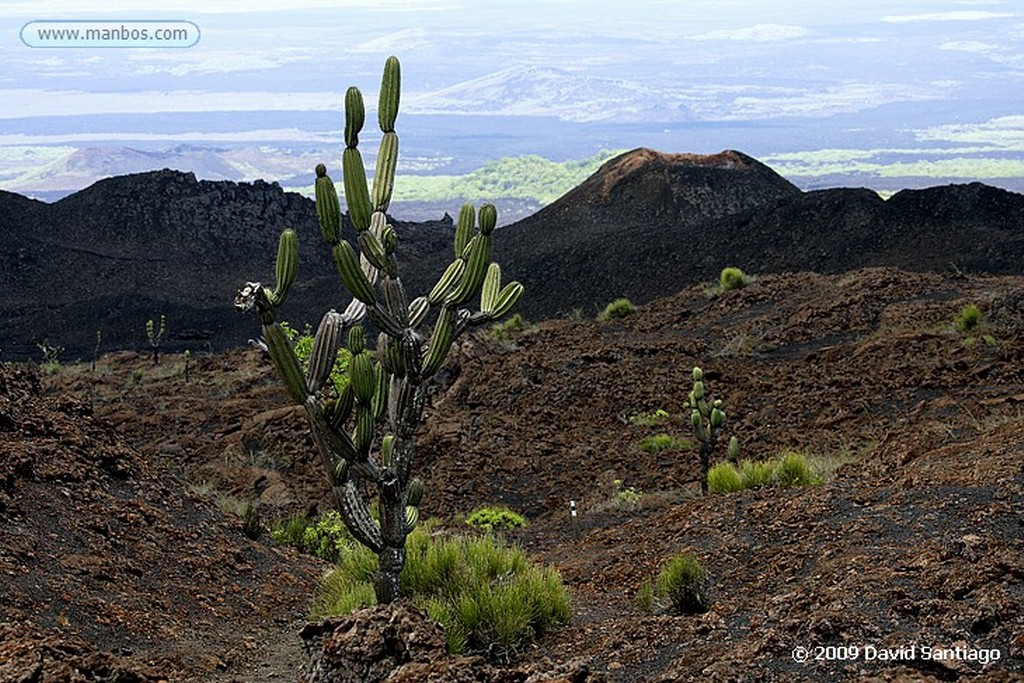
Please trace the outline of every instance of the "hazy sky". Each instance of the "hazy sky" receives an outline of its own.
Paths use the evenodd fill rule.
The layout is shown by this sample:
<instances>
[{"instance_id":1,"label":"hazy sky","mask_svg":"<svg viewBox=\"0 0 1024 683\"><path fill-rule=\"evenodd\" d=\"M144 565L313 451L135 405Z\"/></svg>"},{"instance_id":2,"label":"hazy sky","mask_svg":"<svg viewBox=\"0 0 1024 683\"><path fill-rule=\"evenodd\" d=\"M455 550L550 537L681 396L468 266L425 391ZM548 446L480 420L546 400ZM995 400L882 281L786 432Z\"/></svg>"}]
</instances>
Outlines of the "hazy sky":
<instances>
[{"instance_id":1,"label":"hazy sky","mask_svg":"<svg viewBox=\"0 0 1024 683\"><path fill-rule=\"evenodd\" d=\"M410 93L436 91L513 66L562 69L601 78L617 78L654 88L706 85L708 76L738 88L755 84L760 75L778 82L777 100L781 107L799 107L799 94L812 88L835 99L899 97L893 88L906 88L908 98L939 96L955 82L977 77L987 66L1020 80L1024 66L1024 7L1010 1L820 2L745 0L722 1L520 0L513 2L471 2L455 0L287 0L162 1L158 2L3 0L1 25L8 36L0 54L6 67L0 75L0 87L14 95L0 98L0 117L95 112L120 109L143 110L334 108L342 85L356 79L371 85L384 56L394 52L404 59ZM106 49L26 48L17 34L30 20L187 20L200 28L202 37L192 48ZM90 93L117 93L117 97L90 97ZM152 93L178 93L171 97L154 97Z\"/></svg>"}]
</instances>

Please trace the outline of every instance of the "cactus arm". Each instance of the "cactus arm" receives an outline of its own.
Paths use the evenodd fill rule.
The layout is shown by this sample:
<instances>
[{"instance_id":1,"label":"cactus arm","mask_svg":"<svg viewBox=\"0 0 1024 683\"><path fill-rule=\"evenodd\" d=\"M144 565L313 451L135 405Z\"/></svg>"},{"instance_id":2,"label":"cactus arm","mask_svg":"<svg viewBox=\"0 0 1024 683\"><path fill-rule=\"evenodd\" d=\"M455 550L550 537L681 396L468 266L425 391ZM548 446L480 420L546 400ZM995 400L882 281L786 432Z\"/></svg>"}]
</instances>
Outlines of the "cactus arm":
<instances>
[{"instance_id":1,"label":"cactus arm","mask_svg":"<svg viewBox=\"0 0 1024 683\"><path fill-rule=\"evenodd\" d=\"M344 330L344 317L332 309L325 314L315 335L306 373L306 381L309 392L319 391L326 384L334 367L341 341L341 337Z\"/></svg>"},{"instance_id":2,"label":"cactus arm","mask_svg":"<svg viewBox=\"0 0 1024 683\"><path fill-rule=\"evenodd\" d=\"M304 403L309 394L307 383L291 343L278 323L272 322L268 324L262 326L263 336L266 341L268 352L274 365L282 379L292 398L299 403Z\"/></svg>"},{"instance_id":3,"label":"cactus arm","mask_svg":"<svg viewBox=\"0 0 1024 683\"><path fill-rule=\"evenodd\" d=\"M375 523L354 482L349 480L332 488L339 506L339 511L347 527L354 537L373 552L378 554L382 552L385 547L380 528Z\"/></svg>"}]
</instances>

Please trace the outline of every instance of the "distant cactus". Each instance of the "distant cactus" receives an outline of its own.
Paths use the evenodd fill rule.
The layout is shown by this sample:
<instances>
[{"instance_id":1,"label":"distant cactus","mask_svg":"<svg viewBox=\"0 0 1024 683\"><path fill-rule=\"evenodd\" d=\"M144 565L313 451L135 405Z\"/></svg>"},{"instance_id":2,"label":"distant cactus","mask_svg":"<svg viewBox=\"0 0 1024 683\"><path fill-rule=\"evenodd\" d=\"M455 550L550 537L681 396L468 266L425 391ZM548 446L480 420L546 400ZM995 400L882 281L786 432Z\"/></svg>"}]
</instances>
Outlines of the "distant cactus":
<instances>
[{"instance_id":1,"label":"distant cactus","mask_svg":"<svg viewBox=\"0 0 1024 683\"><path fill-rule=\"evenodd\" d=\"M159 325L155 324L153 319L147 320L146 327L147 338L152 349L154 366L159 363L159 350L160 344L166 331L166 319L164 315L160 315Z\"/></svg>"},{"instance_id":2,"label":"distant cactus","mask_svg":"<svg viewBox=\"0 0 1024 683\"><path fill-rule=\"evenodd\" d=\"M277 282L274 290L251 281L236 295L235 306L244 312L256 308L269 355L293 400L303 405L342 518L354 537L378 555L378 569L373 585L378 603L388 603L400 598L399 578L405 563L405 538L417 523L424 484L412 475L415 429L421 419L425 401L425 384L440 368L454 341L471 325L490 323L505 315L521 297L524 288L516 281L501 287L501 269L491 261L491 241L498 214L492 205L463 207L456 230L454 259L429 294L409 301L397 272L395 254L398 238L386 215L393 188L398 146L394 125L399 106L400 72L398 59L390 56L385 66L377 114L382 134L372 189L368 187L358 142L365 116L361 91L351 87L345 95L345 147L342 158L345 195L359 253L341 234L341 215L337 192L324 164L316 166L315 195L320 231L330 247L341 281L354 298L343 313L327 311L316 333L305 372L280 324L275 321L275 310L282 305L295 278L298 248L295 233L287 229L281 236L277 262ZM349 381L340 389L328 379L343 344L350 350ZM374 349L370 349L361 326L365 316L379 332ZM368 484L378 498L379 523L371 516L365 494ZM422 331L432 308L437 310L432 332L425 341ZM480 295L480 311L472 312L463 307L476 294ZM384 434L376 439L380 423Z\"/></svg>"},{"instance_id":3,"label":"distant cactus","mask_svg":"<svg viewBox=\"0 0 1024 683\"><path fill-rule=\"evenodd\" d=\"M711 400L704 385L704 374L701 368L695 366L692 371L693 387L689 394L688 399L691 410L691 424L700 446L699 453L701 472L700 484L702 495L708 495L708 476L711 458L722 428L726 420L726 414L722 408L723 404L721 400ZM726 460L736 462L739 452L739 440L734 435L729 441Z\"/></svg>"}]
</instances>

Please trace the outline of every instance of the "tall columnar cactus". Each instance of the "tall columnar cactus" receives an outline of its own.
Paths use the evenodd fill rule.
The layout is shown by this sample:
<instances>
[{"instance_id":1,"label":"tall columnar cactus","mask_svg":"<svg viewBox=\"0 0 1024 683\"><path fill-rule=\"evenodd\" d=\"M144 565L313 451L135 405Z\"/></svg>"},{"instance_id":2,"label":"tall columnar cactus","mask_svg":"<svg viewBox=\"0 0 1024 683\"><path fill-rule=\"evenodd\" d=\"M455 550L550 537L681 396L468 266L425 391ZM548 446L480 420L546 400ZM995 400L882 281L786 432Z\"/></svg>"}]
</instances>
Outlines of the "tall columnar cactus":
<instances>
[{"instance_id":1,"label":"tall columnar cactus","mask_svg":"<svg viewBox=\"0 0 1024 683\"><path fill-rule=\"evenodd\" d=\"M694 367L692 372L693 386L688 396L688 400L691 411L691 423L700 446L699 454L701 469L701 490L703 495L708 494L708 474L710 467L710 461L726 418L721 399L710 400L704 385L704 373L700 367ZM737 460L739 452L739 441L734 435L728 443L727 458L731 463Z\"/></svg>"},{"instance_id":2,"label":"tall columnar cactus","mask_svg":"<svg viewBox=\"0 0 1024 683\"><path fill-rule=\"evenodd\" d=\"M316 166L315 196L320 230L331 251L341 281L354 298L343 312L327 311L318 327L306 369L302 368L292 346L275 317L296 275L297 249L296 234L288 229L281 234L275 289L251 281L238 293L234 304L241 310L257 309L270 357L294 401L304 406L318 450L342 518L354 537L378 555L379 563L374 585L378 603L387 603L399 598L399 578L405 562L405 538L417 522L424 482L412 476L415 430L423 414L426 383L440 368L454 341L471 325L487 323L505 315L521 297L524 287L515 281L502 287L500 267L490 261L492 233L498 216L493 206L484 204L477 215L472 205L463 206L456 231L454 259L429 294L408 301L398 272L395 254L398 238L386 215L394 184L399 137L393 130L399 107L400 71L398 59L390 56L385 65L378 109L381 138L372 189L368 185L358 144L365 117L361 91L350 87L345 96L345 147L342 157L345 196L358 250L341 234L342 223L337 191L323 164ZM348 366L349 381L340 392L328 379L342 344L353 354ZM379 333L374 350L368 347L362 324L367 317ZM373 519L364 493L372 489L378 500L379 522ZM463 306L479 292L481 309L473 313ZM423 337L431 311L435 312L432 334Z\"/></svg>"},{"instance_id":3,"label":"tall columnar cactus","mask_svg":"<svg viewBox=\"0 0 1024 683\"><path fill-rule=\"evenodd\" d=\"M152 350L154 364L158 364L159 360L159 350L160 344L166 331L166 320L164 315L161 315L157 326L152 318L146 321L146 331L148 340Z\"/></svg>"}]
</instances>

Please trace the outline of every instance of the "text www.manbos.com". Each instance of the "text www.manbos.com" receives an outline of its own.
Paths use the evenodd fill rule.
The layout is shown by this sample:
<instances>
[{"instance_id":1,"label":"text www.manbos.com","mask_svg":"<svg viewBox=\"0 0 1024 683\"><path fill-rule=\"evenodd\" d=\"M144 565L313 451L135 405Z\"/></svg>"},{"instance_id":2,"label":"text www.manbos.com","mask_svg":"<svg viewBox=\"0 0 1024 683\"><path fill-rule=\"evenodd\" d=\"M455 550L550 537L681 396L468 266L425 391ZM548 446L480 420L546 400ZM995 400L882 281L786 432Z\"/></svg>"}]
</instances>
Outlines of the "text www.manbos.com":
<instances>
[{"instance_id":1,"label":"text www.manbos.com","mask_svg":"<svg viewBox=\"0 0 1024 683\"><path fill-rule=\"evenodd\" d=\"M21 32L22 42L30 47L59 48L163 47L191 47L198 42L200 34L198 26L188 21L34 21L25 25Z\"/></svg>"}]
</instances>

